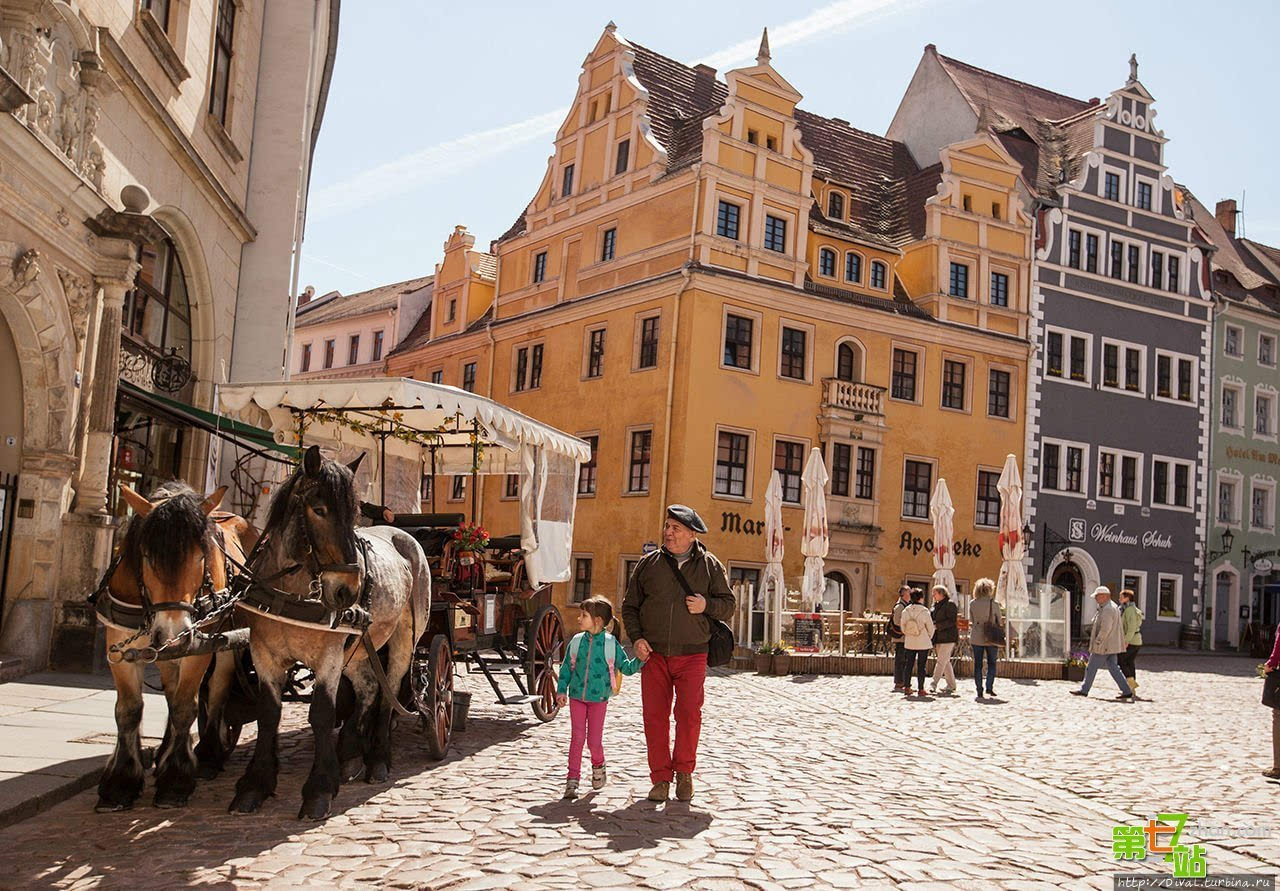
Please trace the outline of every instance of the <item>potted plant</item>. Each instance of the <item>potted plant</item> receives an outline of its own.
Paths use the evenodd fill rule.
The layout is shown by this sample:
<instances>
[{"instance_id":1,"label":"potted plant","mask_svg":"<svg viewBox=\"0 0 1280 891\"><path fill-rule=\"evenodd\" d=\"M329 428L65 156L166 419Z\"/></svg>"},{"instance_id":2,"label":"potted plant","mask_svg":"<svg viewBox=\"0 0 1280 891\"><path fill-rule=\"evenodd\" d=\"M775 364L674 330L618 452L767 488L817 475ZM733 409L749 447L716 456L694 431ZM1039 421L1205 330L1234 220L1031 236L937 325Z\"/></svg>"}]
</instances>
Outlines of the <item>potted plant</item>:
<instances>
[{"instance_id":1,"label":"potted plant","mask_svg":"<svg viewBox=\"0 0 1280 891\"><path fill-rule=\"evenodd\" d=\"M464 523L454 531L452 537L457 553L457 563L455 571L455 581L464 584L468 582L483 584L483 565L481 556L489 541L489 533L477 523Z\"/></svg>"},{"instance_id":2,"label":"potted plant","mask_svg":"<svg viewBox=\"0 0 1280 891\"><path fill-rule=\"evenodd\" d=\"M1087 652L1081 651L1072 654L1065 662L1066 675L1066 679L1072 681L1083 681L1089 657Z\"/></svg>"},{"instance_id":3,"label":"potted plant","mask_svg":"<svg viewBox=\"0 0 1280 891\"><path fill-rule=\"evenodd\" d=\"M757 673L761 675L766 675L771 674L773 654L773 648L767 644L762 644L756 651L754 655L755 668Z\"/></svg>"},{"instance_id":4,"label":"potted plant","mask_svg":"<svg viewBox=\"0 0 1280 891\"><path fill-rule=\"evenodd\" d=\"M779 641L772 647L772 673L776 676L784 676L789 675L790 671L791 655L783 643Z\"/></svg>"}]
</instances>

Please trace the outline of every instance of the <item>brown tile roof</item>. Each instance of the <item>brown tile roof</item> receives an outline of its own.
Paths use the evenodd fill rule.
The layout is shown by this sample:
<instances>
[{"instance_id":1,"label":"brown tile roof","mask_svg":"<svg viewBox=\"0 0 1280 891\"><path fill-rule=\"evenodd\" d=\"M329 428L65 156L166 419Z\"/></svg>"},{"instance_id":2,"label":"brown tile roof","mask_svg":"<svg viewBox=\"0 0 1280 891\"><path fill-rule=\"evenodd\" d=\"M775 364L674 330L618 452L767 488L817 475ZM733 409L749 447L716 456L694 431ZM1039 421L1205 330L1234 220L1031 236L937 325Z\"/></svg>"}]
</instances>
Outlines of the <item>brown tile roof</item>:
<instances>
[{"instance_id":1,"label":"brown tile roof","mask_svg":"<svg viewBox=\"0 0 1280 891\"><path fill-rule=\"evenodd\" d=\"M918 240L924 238L926 225L925 202L936 194L942 175L942 164L939 163L918 171L906 179L904 186L904 200L907 228L910 237Z\"/></svg>"},{"instance_id":2,"label":"brown tile roof","mask_svg":"<svg viewBox=\"0 0 1280 891\"><path fill-rule=\"evenodd\" d=\"M476 267L476 274L481 278L492 281L496 280L497 268L497 258L495 254L480 252L478 256Z\"/></svg>"},{"instance_id":3,"label":"brown tile roof","mask_svg":"<svg viewBox=\"0 0 1280 891\"><path fill-rule=\"evenodd\" d=\"M1245 294L1215 286L1215 292L1252 308L1280 312L1280 299L1271 296L1268 289L1280 288L1280 253L1277 249L1240 238L1232 238L1219 223L1214 213L1199 201L1185 186L1179 186L1191 211L1191 217L1216 249L1212 255L1212 267L1229 273ZM1269 269L1265 259L1269 254L1273 265Z\"/></svg>"},{"instance_id":4,"label":"brown tile roof","mask_svg":"<svg viewBox=\"0 0 1280 891\"><path fill-rule=\"evenodd\" d=\"M426 309L404 340L391 351L388 356L400 355L430 343L439 343L450 339L467 335L484 328L493 319L493 309L492 304L485 312L461 332L441 336L432 340L430 336L430 308Z\"/></svg>"},{"instance_id":5,"label":"brown tile roof","mask_svg":"<svg viewBox=\"0 0 1280 891\"><path fill-rule=\"evenodd\" d=\"M315 301L299 307L296 313L296 327L300 328L388 309L396 306L400 295L423 288L433 280L433 276L429 275L386 285L349 295L339 295L327 300Z\"/></svg>"}]
</instances>

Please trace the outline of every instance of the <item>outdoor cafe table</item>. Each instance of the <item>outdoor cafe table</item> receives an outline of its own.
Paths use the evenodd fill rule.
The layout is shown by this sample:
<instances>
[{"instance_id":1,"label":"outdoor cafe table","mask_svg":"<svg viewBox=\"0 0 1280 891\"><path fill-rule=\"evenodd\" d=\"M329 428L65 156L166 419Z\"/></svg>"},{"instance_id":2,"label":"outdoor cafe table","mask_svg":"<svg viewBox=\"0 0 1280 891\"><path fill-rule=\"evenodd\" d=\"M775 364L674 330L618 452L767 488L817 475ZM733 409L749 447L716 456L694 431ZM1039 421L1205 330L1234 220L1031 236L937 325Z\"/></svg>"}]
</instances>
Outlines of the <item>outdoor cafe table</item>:
<instances>
[{"instance_id":1,"label":"outdoor cafe table","mask_svg":"<svg viewBox=\"0 0 1280 891\"><path fill-rule=\"evenodd\" d=\"M871 618L855 617L849 621L856 626L860 626L860 632L857 636L864 639L863 653L875 653L878 646L883 646L887 649L887 638L889 621L888 617L880 618Z\"/></svg>"}]
</instances>

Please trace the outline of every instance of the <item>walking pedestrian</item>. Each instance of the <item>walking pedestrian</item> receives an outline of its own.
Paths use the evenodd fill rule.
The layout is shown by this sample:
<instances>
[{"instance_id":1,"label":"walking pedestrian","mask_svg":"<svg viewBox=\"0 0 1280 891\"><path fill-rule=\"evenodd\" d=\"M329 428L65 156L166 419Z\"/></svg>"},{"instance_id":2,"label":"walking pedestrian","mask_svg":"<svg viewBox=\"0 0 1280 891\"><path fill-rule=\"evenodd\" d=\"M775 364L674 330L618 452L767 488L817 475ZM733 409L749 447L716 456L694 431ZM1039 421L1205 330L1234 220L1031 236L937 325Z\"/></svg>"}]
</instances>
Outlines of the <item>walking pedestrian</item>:
<instances>
[{"instance_id":1,"label":"walking pedestrian","mask_svg":"<svg viewBox=\"0 0 1280 891\"><path fill-rule=\"evenodd\" d=\"M592 789L602 789L607 781L603 743L603 727L609 698L620 688L621 676L641 672L642 660L628 656L614 635L605 629L610 626L617 628L610 601L602 597L591 597L580 603L577 621L579 632L570 641L558 676L557 701L561 707L568 703L571 720L571 738L568 763L568 773L563 798L569 800L577 798L584 742L589 747L592 763Z\"/></svg>"},{"instance_id":2,"label":"walking pedestrian","mask_svg":"<svg viewBox=\"0 0 1280 891\"><path fill-rule=\"evenodd\" d=\"M1272 707L1272 733L1273 763L1270 769L1262 771L1263 776L1271 780L1280 780L1280 708ZM1271 655L1265 665L1267 674L1280 670L1280 624L1277 624L1276 634Z\"/></svg>"},{"instance_id":3,"label":"walking pedestrian","mask_svg":"<svg viewBox=\"0 0 1280 891\"><path fill-rule=\"evenodd\" d=\"M1119 594L1122 625L1126 647L1125 652L1119 655L1119 663L1131 691L1136 698L1138 684L1136 677L1136 659L1143 642L1140 628L1145 616L1134 601L1134 592L1129 589L1122 589Z\"/></svg>"},{"instance_id":4,"label":"walking pedestrian","mask_svg":"<svg viewBox=\"0 0 1280 891\"><path fill-rule=\"evenodd\" d=\"M724 566L696 537L708 529L696 511L686 505L675 504L668 506L663 527L663 547L641 559L630 577L622 611L624 625L634 644L636 656L646 662L641 675L642 711L652 787L647 798L653 801L668 801L672 779L676 784L676 797L682 801L691 801L701 719L711 626L707 616L725 621L733 614L735 601ZM674 696L675 728L674 749L670 738Z\"/></svg>"},{"instance_id":5,"label":"walking pedestrian","mask_svg":"<svg viewBox=\"0 0 1280 891\"><path fill-rule=\"evenodd\" d=\"M918 589L912 589L910 593L910 604L903 609L901 615L901 626L904 633L904 646L906 651L905 694L911 696L910 678L913 671L916 675L918 696L924 697L927 660L932 645L932 638L935 628L929 610L924 604L924 592Z\"/></svg>"},{"instance_id":6,"label":"walking pedestrian","mask_svg":"<svg viewBox=\"0 0 1280 891\"><path fill-rule=\"evenodd\" d=\"M1111 599L1110 589L1106 586L1098 586L1094 592L1094 598L1099 608L1093 622L1090 640L1090 655L1086 666L1085 677L1080 689L1070 691L1072 695L1087 697L1097 671L1105 666L1121 691L1118 699L1132 701L1133 694L1119 666L1118 655L1126 650L1124 637L1123 624L1119 609Z\"/></svg>"},{"instance_id":7,"label":"walking pedestrian","mask_svg":"<svg viewBox=\"0 0 1280 891\"><path fill-rule=\"evenodd\" d=\"M949 592L945 585L935 585L932 590L934 602L932 617L934 626L933 641L935 656L935 668L930 687L930 693L938 693L939 682L946 681L941 695L951 696L957 691L957 685L951 660L959 638L958 623L958 609L955 603L950 599Z\"/></svg>"},{"instance_id":8,"label":"walking pedestrian","mask_svg":"<svg viewBox=\"0 0 1280 891\"><path fill-rule=\"evenodd\" d=\"M904 583L899 590L899 598L893 606L888 627L888 636L894 647L894 692L910 692L910 687L906 663L907 657L904 642L904 636L900 622L902 612L910 603L911 587Z\"/></svg>"},{"instance_id":9,"label":"walking pedestrian","mask_svg":"<svg viewBox=\"0 0 1280 891\"><path fill-rule=\"evenodd\" d=\"M986 660L985 696L995 697L994 685L997 669L996 661L1000 642L988 632L988 624L997 627L1003 626L1003 617L1000 605L994 601L995 583L989 578L980 578L973 587L973 598L969 608L970 632L974 677L978 700L984 700L983 661Z\"/></svg>"}]
</instances>

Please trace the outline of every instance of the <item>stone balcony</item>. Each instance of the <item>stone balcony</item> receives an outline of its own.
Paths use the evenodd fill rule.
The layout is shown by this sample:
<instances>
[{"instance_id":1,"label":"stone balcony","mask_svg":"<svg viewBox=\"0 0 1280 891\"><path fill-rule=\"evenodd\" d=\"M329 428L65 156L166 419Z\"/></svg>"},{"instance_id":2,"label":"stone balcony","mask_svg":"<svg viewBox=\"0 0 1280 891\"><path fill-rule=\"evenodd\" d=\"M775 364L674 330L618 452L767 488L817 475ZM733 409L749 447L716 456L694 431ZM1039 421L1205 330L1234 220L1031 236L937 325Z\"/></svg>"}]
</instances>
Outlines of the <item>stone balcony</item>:
<instances>
[{"instance_id":1,"label":"stone balcony","mask_svg":"<svg viewBox=\"0 0 1280 891\"><path fill-rule=\"evenodd\" d=\"M836 378L824 378L823 383L823 407L851 413L855 416L854 420L861 421L868 416L883 417L883 405L886 388L860 382L848 381Z\"/></svg>"}]
</instances>

